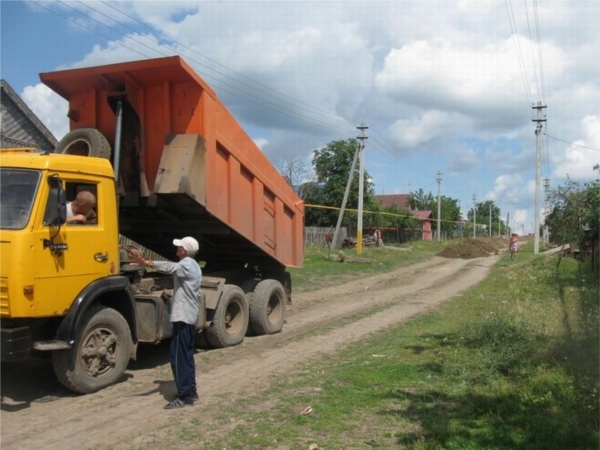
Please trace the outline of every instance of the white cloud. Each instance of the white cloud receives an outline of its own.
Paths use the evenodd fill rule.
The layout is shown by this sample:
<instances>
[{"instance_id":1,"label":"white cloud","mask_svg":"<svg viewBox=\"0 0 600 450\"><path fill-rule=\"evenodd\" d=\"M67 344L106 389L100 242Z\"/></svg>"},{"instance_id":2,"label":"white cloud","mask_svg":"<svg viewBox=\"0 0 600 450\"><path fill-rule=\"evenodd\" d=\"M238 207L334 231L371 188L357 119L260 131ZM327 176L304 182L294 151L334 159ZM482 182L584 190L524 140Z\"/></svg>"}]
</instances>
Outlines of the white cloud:
<instances>
[{"instance_id":1,"label":"white cloud","mask_svg":"<svg viewBox=\"0 0 600 450\"><path fill-rule=\"evenodd\" d=\"M595 175L593 168L596 164L600 164L600 129L600 116L594 115L587 115L581 119L580 127L583 138L574 142L573 144L567 144L559 142L556 146L560 150L553 152L550 156L550 160L554 169L551 177L563 180L568 177L572 179L588 180L592 179Z\"/></svg>"},{"instance_id":2,"label":"white cloud","mask_svg":"<svg viewBox=\"0 0 600 450\"><path fill-rule=\"evenodd\" d=\"M21 95L22 99L59 141L69 130L69 122L66 115L68 111L68 104L64 99L41 83L34 86L29 86L25 87Z\"/></svg>"},{"instance_id":3,"label":"white cloud","mask_svg":"<svg viewBox=\"0 0 600 450\"><path fill-rule=\"evenodd\" d=\"M263 138L257 138L253 139L254 143L262 150L264 146L268 144L268 140Z\"/></svg>"},{"instance_id":4,"label":"white cloud","mask_svg":"<svg viewBox=\"0 0 600 450\"><path fill-rule=\"evenodd\" d=\"M389 130L389 134L392 140L402 147L414 148L425 142L433 140L441 136L449 139L455 136L469 122L464 118L457 114L434 110L425 111L421 116L416 116L406 119L399 119L390 125Z\"/></svg>"},{"instance_id":5,"label":"white cloud","mask_svg":"<svg viewBox=\"0 0 600 450\"><path fill-rule=\"evenodd\" d=\"M470 148L463 148L455 151L450 161L447 165L448 170L454 173L461 174L468 173L474 170L480 166L482 162L480 157L474 149Z\"/></svg>"}]
</instances>

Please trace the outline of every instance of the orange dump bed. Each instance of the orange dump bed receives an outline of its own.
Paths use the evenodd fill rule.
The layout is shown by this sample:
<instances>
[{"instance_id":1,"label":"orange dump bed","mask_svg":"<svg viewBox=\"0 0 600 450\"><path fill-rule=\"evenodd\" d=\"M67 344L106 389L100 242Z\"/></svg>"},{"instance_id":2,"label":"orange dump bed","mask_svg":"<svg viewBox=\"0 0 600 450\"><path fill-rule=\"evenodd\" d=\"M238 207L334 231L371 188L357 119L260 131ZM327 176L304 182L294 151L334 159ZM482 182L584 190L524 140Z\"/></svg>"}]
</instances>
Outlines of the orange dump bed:
<instances>
[{"instance_id":1,"label":"orange dump bed","mask_svg":"<svg viewBox=\"0 0 600 450\"><path fill-rule=\"evenodd\" d=\"M213 90L178 56L46 73L40 75L41 81L68 101L71 130L83 127L93 127L102 132L114 150L116 130L116 105L119 100L123 106L122 133L119 168L123 196L120 213L120 233L159 253L172 258L174 253L171 239L187 235L195 236L201 243L200 258L217 267L227 268L247 264L269 264L300 267L303 259L303 228L304 206L301 200L219 100Z\"/></svg>"}]
</instances>

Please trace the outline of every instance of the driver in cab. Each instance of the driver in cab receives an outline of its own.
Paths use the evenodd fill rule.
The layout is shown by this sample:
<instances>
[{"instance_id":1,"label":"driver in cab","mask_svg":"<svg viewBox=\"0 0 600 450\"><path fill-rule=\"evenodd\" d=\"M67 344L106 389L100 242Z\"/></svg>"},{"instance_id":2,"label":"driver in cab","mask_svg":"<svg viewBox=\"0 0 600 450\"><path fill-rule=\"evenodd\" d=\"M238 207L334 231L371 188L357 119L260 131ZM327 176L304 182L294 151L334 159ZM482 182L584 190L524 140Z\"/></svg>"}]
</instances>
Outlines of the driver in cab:
<instances>
[{"instance_id":1,"label":"driver in cab","mask_svg":"<svg viewBox=\"0 0 600 450\"><path fill-rule=\"evenodd\" d=\"M82 191L77 194L75 199L66 205L67 218L66 221L67 224L73 224L77 223L82 224L90 224L97 223L97 218L96 213L93 208L96 206L96 198L90 191Z\"/></svg>"}]
</instances>

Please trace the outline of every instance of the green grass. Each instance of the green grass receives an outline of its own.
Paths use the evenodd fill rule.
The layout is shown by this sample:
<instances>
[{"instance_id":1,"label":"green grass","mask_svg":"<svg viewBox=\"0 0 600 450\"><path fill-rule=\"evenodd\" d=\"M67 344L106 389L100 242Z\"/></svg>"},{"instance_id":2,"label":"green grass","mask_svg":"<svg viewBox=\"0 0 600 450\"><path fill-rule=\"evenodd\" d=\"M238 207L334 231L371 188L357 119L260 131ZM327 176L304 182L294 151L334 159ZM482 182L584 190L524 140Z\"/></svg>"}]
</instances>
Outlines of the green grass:
<instances>
[{"instance_id":1,"label":"green grass","mask_svg":"<svg viewBox=\"0 0 600 450\"><path fill-rule=\"evenodd\" d=\"M487 449L502 450L525 449L597 449L599 445L598 426L599 352L598 279L575 261L556 257L533 257L527 244L514 262L505 254L487 279L460 297L444 304L441 312L425 315L348 347L344 352L313 362L305 370L278 378L267 391L258 397L238 399L225 410L219 420L232 426L229 434L200 444L202 448L226 449L307 449L313 442L325 449ZM335 276L328 260L312 263ZM314 409L311 414L301 416L300 412L309 405ZM386 270L385 256L374 256ZM189 423L180 439L189 439Z\"/></svg>"},{"instance_id":2,"label":"green grass","mask_svg":"<svg viewBox=\"0 0 600 450\"><path fill-rule=\"evenodd\" d=\"M435 242L416 241L396 247L387 246L382 248L364 247L361 255L357 255L356 249L346 249L329 253L326 247L309 247L305 250L304 267L299 269L289 268L292 277L294 292L301 292L354 279L357 274L366 275L394 270L394 269L427 260L450 245L456 245L456 241ZM346 260L341 264L336 257L342 252Z\"/></svg>"}]
</instances>

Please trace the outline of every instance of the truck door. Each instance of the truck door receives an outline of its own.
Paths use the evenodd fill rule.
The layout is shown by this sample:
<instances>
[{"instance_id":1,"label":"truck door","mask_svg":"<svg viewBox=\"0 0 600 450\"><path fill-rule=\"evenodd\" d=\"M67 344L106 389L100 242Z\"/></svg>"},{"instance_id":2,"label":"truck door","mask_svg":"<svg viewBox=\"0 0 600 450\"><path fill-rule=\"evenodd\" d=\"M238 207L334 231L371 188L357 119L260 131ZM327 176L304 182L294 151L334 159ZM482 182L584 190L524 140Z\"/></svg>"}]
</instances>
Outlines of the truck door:
<instances>
[{"instance_id":1,"label":"truck door","mask_svg":"<svg viewBox=\"0 0 600 450\"><path fill-rule=\"evenodd\" d=\"M34 228L33 255L35 267L34 306L37 316L61 316L65 314L80 291L92 281L110 275L112 266L113 272L116 255L109 255L107 233L118 234L117 230L106 230L110 221L106 211L106 197L101 181L69 179L63 176L68 201L72 201L79 191L86 190L96 196L96 205L93 209L97 220L91 220L84 224L80 223L64 224L60 228L47 226L42 223L43 218L41 213ZM44 240L51 239L56 243L64 244L65 249L61 251L52 251L48 248L44 248Z\"/></svg>"}]
</instances>

